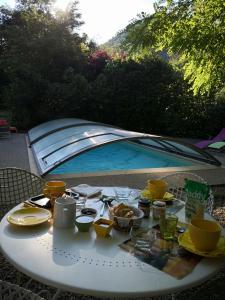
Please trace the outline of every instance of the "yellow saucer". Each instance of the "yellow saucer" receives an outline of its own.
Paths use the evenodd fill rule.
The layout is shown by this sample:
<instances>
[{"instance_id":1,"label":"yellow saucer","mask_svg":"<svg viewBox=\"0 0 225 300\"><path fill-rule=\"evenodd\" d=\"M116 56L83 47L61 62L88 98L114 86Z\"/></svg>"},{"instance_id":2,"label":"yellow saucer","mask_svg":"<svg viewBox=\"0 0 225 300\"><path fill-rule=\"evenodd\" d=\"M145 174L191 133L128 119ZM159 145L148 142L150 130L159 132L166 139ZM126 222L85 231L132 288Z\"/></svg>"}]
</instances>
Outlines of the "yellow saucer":
<instances>
[{"instance_id":1,"label":"yellow saucer","mask_svg":"<svg viewBox=\"0 0 225 300\"><path fill-rule=\"evenodd\" d=\"M7 218L8 222L15 225L24 226L32 226L37 225L43 223L47 221L51 218L52 215L51 212L45 209L36 207L31 207L27 208L23 208L15 211L11 214L7 216Z\"/></svg>"},{"instance_id":2,"label":"yellow saucer","mask_svg":"<svg viewBox=\"0 0 225 300\"><path fill-rule=\"evenodd\" d=\"M225 256L225 237L221 236L216 248L213 250L209 252L204 252L197 249L196 249L191 240L190 237L188 230L186 231L178 237L178 241L180 246L181 246L187 250L195 254L206 257L220 257Z\"/></svg>"},{"instance_id":3,"label":"yellow saucer","mask_svg":"<svg viewBox=\"0 0 225 300\"><path fill-rule=\"evenodd\" d=\"M167 192L163 195L165 196L161 199L157 199L158 200L167 202L165 201L171 201L175 198L174 195L168 192ZM143 191L142 189L141 196L142 196L149 199L151 201L155 201L156 199L151 199L151 195L149 190L148 189L144 189Z\"/></svg>"}]
</instances>

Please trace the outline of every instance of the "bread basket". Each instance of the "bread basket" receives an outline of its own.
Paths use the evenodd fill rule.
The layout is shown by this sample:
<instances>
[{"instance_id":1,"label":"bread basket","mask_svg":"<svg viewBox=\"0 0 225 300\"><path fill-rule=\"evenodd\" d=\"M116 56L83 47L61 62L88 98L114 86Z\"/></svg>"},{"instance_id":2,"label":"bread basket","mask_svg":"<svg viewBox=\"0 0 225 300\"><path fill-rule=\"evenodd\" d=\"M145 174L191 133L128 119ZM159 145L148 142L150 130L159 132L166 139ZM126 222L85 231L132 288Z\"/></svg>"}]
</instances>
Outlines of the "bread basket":
<instances>
[{"instance_id":1,"label":"bread basket","mask_svg":"<svg viewBox=\"0 0 225 300\"><path fill-rule=\"evenodd\" d=\"M110 208L109 211L109 217L114 223L113 227L118 230L122 231L126 231L126 232L130 231L131 227L133 226L138 227L141 225L142 219L144 215L143 211L135 207L127 205L124 205L122 209L126 209L126 213L125 215L130 211L131 213L132 211L133 216L129 217L121 216L117 210L116 209L120 205L116 205L116 206Z\"/></svg>"}]
</instances>

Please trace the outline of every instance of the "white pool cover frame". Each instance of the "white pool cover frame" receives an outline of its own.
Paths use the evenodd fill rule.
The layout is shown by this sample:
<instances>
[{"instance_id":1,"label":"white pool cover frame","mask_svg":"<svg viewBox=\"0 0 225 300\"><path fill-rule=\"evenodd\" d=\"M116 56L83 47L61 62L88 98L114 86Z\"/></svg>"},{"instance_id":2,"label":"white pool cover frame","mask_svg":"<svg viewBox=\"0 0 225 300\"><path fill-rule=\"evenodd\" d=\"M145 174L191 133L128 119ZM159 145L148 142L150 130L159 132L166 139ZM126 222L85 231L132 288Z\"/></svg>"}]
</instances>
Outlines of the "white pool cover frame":
<instances>
[{"instance_id":1,"label":"white pool cover frame","mask_svg":"<svg viewBox=\"0 0 225 300\"><path fill-rule=\"evenodd\" d=\"M143 144L149 148L156 149L199 161L216 166L220 166L222 164L210 154L194 146L173 138L159 136L125 130L105 124L74 118L68 118L64 119L58 119L46 122L31 129L28 133L29 142L32 150L41 176L45 175L66 161L76 156L100 146L107 144L125 140L131 140L137 143Z\"/></svg>"}]
</instances>

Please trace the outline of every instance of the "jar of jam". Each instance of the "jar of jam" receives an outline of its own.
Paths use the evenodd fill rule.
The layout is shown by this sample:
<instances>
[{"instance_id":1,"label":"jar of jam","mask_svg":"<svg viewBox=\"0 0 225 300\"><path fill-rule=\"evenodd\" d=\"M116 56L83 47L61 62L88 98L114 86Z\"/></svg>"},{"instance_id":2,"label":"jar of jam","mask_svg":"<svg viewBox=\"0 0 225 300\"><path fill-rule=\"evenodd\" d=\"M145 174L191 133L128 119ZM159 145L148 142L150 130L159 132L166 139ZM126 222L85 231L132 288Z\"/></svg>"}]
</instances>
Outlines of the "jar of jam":
<instances>
[{"instance_id":1,"label":"jar of jam","mask_svg":"<svg viewBox=\"0 0 225 300\"><path fill-rule=\"evenodd\" d=\"M147 199L140 199L138 202L138 208L142 210L144 212L144 216L145 218L149 217L150 213L150 201Z\"/></svg>"},{"instance_id":2,"label":"jar of jam","mask_svg":"<svg viewBox=\"0 0 225 300\"><path fill-rule=\"evenodd\" d=\"M166 208L166 203L162 201L154 201L153 204L152 208L153 212L153 218L154 220L158 220L162 217L165 216Z\"/></svg>"}]
</instances>

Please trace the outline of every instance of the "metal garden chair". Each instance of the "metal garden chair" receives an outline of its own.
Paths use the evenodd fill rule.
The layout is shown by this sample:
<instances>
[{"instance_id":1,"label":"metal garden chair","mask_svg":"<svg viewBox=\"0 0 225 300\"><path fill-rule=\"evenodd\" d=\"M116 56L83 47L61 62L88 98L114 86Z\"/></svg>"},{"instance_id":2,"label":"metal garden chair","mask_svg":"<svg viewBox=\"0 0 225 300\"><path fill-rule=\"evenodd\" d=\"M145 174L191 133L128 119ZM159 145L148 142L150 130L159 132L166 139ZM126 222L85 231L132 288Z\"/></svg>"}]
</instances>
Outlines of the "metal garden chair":
<instances>
[{"instance_id":1,"label":"metal garden chair","mask_svg":"<svg viewBox=\"0 0 225 300\"><path fill-rule=\"evenodd\" d=\"M44 185L44 180L38 176L26 170L21 169L17 168L8 168L4 168L0 169L0 220L4 215L8 211L16 205L26 200L30 197L41 193Z\"/></svg>"},{"instance_id":2,"label":"metal garden chair","mask_svg":"<svg viewBox=\"0 0 225 300\"><path fill-rule=\"evenodd\" d=\"M179 172L171 174L162 177L161 179L165 180L168 184L169 188L169 192L170 192L177 198L184 201L186 200L186 197L184 189L185 181L186 178L195 181L207 184L207 182L201 177L193 173L185 172ZM210 191L209 196L206 202L206 209L208 213L212 215L214 204L214 197L212 191L210 187Z\"/></svg>"},{"instance_id":3,"label":"metal garden chair","mask_svg":"<svg viewBox=\"0 0 225 300\"><path fill-rule=\"evenodd\" d=\"M26 200L30 197L41 193L44 185L44 180L38 176L26 170L21 169L12 167L0 169L0 219L12 208L16 205ZM23 274L19 272L0 254L1 269L0 270L0 279L6 280L11 279L9 280L15 283L22 283ZM26 283L28 284L33 280L26 276Z\"/></svg>"},{"instance_id":4,"label":"metal garden chair","mask_svg":"<svg viewBox=\"0 0 225 300\"><path fill-rule=\"evenodd\" d=\"M7 120L5 119L0 119L0 138L5 138L10 137L10 126Z\"/></svg>"}]
</instances>

